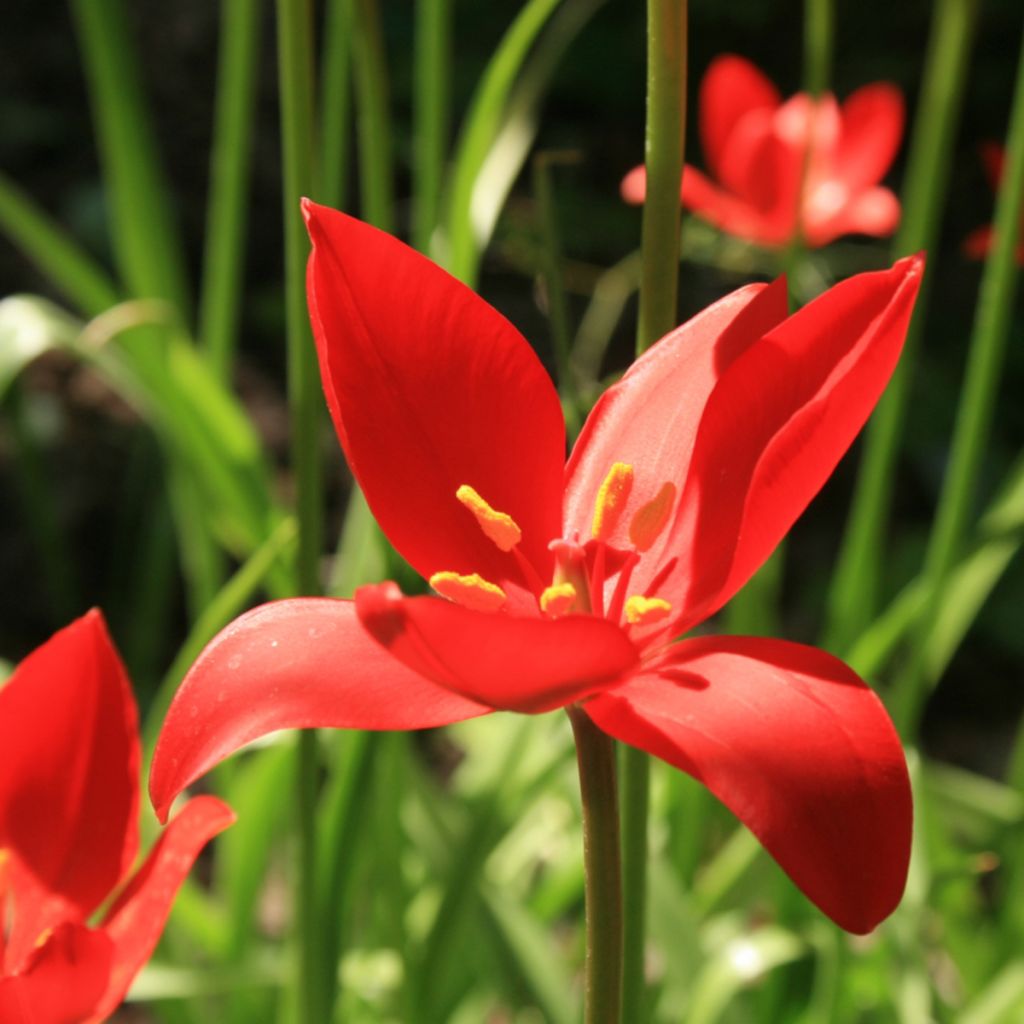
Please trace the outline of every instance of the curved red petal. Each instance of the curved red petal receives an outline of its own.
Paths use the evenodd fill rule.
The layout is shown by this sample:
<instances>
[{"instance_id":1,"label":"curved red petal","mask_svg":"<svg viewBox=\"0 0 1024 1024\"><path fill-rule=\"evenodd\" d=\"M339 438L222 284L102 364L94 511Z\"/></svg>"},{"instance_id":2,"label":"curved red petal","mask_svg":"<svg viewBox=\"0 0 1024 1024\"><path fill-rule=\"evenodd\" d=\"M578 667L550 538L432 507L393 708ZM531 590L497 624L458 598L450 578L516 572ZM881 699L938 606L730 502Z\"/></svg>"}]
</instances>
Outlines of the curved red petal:
<instances>
[{"instance_id":1,"label":"curved red petal","mask_svg":"<svg viewBox=\"0 0 1024 1024\"><path fill-rule=\"evenodd\" d=\"M911 843L912 811L908 774L898 736L880 701L848 667L823 651L777 640L736 637L706 637L674 645L662 665L583 705L600 729L624 742L653 754L700 780L748 826L806 895L840 926L856 934L870 931L897 906L905 885Z\"/></svg>"},{"instance_id":2,"label":"curved red petal","mask_svg":"<svg viewBox=\"0 0 1024 1024\"><path fill-rule=\"evenodd\" d=\"M880 81L858 89L843 102L840 112L841 127L832 173L854 190L876 186L888 171L899 149L903 134L905 113L902 94L897 87Z\"/></svg>"},{"instance_id":3,"label":"curved red petal","mask_svg":"<svg viewBox=\"0 0 1024 1024\"><path fill-rule=\"evenodd\" d=\"M618 625L593 616L571 615L555 620L507 614L474 611L434 597L404 598L393 583L362 587L356 594L357 613L366 628L391 654L417 672L467 698L493 708L531 713L547 711L587 696L620 679L637 665L637 651Z\"/></svg>"},{"instance_id":4,"label":"curved red petal","mask_svg":"<svg viewBox=\"0 0 1024 1024\"><path fill-rule=\"evenodd\" d=\"M477 572L489 580L522 580L517 560L488 541L455 495L460 485L470 485L493 507L512 516L524 532L520 550L546 579L552 562L547 544L557 533L565 445L564 425L558 395L535 353L509 322L464 285L396 239L350 217L306 201L304 209L314 248L309 262L307 292L326 396L344 449L377 520L397 549L427 579L436 571Z\"/></svg>"},{"instance_id":5,"label":"curved red petal","mask_svg":"<svg viewBox=\"0 0 1024 1024\"><path fill-rule=\"evenodd\" d=\"M212 640L189 670L169 709L155 751L150 780L150 795L158 816L165 821L172 800L195 779L247 743L277 730L312 727L399 730L432 727L484 714L488 710L434 685L387 654L359 623L352 602L325 598L302 598L268 603L239 617Z\"/></svg>"},{"instance_id":6,"label":"curved red petal","mask_svg":"<svg viewBox=\"0 0 1024 1024\"><path fill-rule=\"evenodd\" d=\"M137 820L140 754L136 710L129 681L98 610L92 611L63 629L29 655L0 690L0 749L4 754L0 778L0 847L10 846L43 887L88 914L110 893L134 859L138 845Z\"/></svg>"},{"instance_id":7,"label":"curved red petal","mask_svg":"<svg viewBox=\"0 0 1024 1024\"><path fill-rule=\"evenodd\" d=\"M699 126L704 154L709 169L720 178L724 170L724 154L729 139L738 121L746 114L754 110L771 109L779 105L781 98L774 85L752 63L737 55L722 55L712 62L702 80L699 97Z\"/></svg>"},{"instance_id":8,"label":"curved red petal","mask_svg":"<svg viewBox=\"0 0 1024 1024\"><path fill-rule=\"evenodd\" d=\"M884 272L861 274L839 284L770 331L758 344L749 346L720 379L709 399L697 430L685 488L665 547L680 554L680 561L664 584L666 588L687 587L683 613L675 625L681 632L710 615L729 599L760 567L824 483L861 428L886 385L900 353L923 271L923 257L908 257Z\"/></svg>"},{"instance_id":9,"label":"curved red petal","mask_svg":"<svg viewBox=\"0 0 1024 1024\"><path fill-rule=\"evenodd\" d=\"M586 422L567 465L563 520L563 535L589 537L595 502L605 476L616 461L634 466L634 484L626 514L607 538L612 547L630 548L629 525L633 511L654 498L665 482L672 481L681 491L687 478L699 423L710 395L721 377L747 349L786 317L788 309L785 284L782 279L769 286L758 284L743 287L715 303L651 347L598 401ZM681 552L669 542L673 532L669 530L644 556L633 574L634 592L643 593L666 559Z\"/></svg>"},{"instance_id":10,"label":"curved red petal","mask_svg":"<svg viewBox=\"0 0 1024 1024\"><path fill-rule=\"evenodd\" d=\"M819 247L847 234L861 234L877 237L886 237L894 233L900 223L901 211L899 201L893 192L887 188L879 186L861 191L855 195L846 197L840 207L825 215L809 215L805 223L805 240L810 247ZM818 194L825 192L835 183L828 183Z\"/></svg>"},{"instance_id":11,"label":"curved red petal","mask_svg":"<svg viewBox=\"0 0 1024 1024\"><path fill-rule=\"evenodd\" d=\"M27 961L12 974L0 978L0 1020L5 1024L78 1024L92 1020L108 979L112 958L112 947L107 937L78 923L65 923L56 928L43 944L36 947Z\"/></svg>"},{"instance_id":12,"label":"curved red petal","mask_svg":"<svg viewBox=\"0 0 1024 1024\"><path fill-rule=\"evenodd\" d=\"M97 1019L102 1019L119 1005L135 976L151 955L158 941L178 890L205 844L235 821L235 815L229 807L215 797L201 796L190 801L166 828L144 862L106 914L99 930L111 941L114 954L109 979L96 1011Z\"/></svg>"}]
</instances>

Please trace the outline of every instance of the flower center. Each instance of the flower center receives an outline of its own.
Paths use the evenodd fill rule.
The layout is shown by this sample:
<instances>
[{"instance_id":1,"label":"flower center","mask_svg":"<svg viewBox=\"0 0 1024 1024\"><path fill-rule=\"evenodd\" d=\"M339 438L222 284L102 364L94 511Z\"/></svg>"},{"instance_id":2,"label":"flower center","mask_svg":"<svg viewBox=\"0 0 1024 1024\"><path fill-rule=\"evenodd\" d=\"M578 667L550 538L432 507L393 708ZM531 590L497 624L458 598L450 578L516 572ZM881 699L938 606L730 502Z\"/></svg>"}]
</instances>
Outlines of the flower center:
<instances>
[{"instance_id":1,"label":"flower center","mask_svg":"<svg viewBox=\"0 0 1024 1024\"><path fill-rule=\"evenodd\" d=\"M634 466L616 461L609 470L596 494L590 540L580 544L579 537L554 539L549 546L556 558L552 584L545 586L534 568L519 549L523 533L511 515L493 508L471 485L463 484L456 490L456 499L472 514L481 532L503 552L513 554L544 615L555 618L572 613L601 615L617 622L624 618L626 627L648 625L663 620L671 614L672 604L650 592L629 594L629 582L642 554L650 550L669 523L677 494L676 485L666 480L652 498L634 510L628 524L628 546L621 548L610 543L627 513L634 483ZM432 574L428 583L440 595L473 610L495 612L504 609L509 599L503 587L478 575L443 571ZM618 578L605 608L605 585L613 576ZM658 581L656 577L647 591L657 590Z\"/></svg>"}]
</instances>

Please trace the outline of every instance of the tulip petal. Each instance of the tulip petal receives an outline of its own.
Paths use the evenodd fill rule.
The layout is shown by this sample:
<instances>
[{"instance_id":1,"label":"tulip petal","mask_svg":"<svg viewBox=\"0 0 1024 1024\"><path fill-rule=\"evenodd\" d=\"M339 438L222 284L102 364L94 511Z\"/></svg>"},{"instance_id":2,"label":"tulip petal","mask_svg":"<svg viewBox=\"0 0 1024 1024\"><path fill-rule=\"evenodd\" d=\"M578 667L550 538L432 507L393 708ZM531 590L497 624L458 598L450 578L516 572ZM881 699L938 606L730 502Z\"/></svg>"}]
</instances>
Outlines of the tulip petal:
<instances>
[{"instance_id":1,"label":"tulip petal","mask_svg":"<svg viewBox=\"0 0 1024 1024\"><path fill-rule=\"evenodd\" d=\"M278 730L311 727L399 730L433 727L486 713L489 709L455 695L412 672L385 652L358 622L353 602L333 599L302 598L269 603L244 614L214 638L189 670L168 712L154 756L149 791L158 816L165 821L172 800L195 779L247 743Z\"/></svg>"},{"instance_id":2,"label":"tulip petal","mask_svg":"<svg viewBox=\"0 0 1024 1024\"><path fill-rule=\"evenodd\" d=\"M826 216L808 216L805 233L807 244L813 248L825 245L844 234L861 234L877 237L886 237L894 233L900 222L901 208L898 199L892 191L884 187L876 187L864 190L852 197L847 196L834 212ZM842 186L833 182L825 185L818 194L835 188L841 190Z\"/></svg>"},{"instance_id":3,"label":"tulip petal","mask_svg":"<svg viewBox=\"0 0 1024 1024\"><path fill-rule=\"evenodd\" d=\"M201 796L190 801L166 828L144 862L106 914L99 930L111 941L114 952L113 962L105 992L95 1012L98 1020L113 1012L122 1000L135 976L152 953L161 935L177 891L206 843L234 822L236 816L229 807L215 797Z\"/></svg>"},{"instance_id":4,"label":"tulip petal","mask_svg":"<svg viewBox=\"0 0 1024 1024\"><path fill-rule=\"evenodd\" d=\"M888 382L902 347L923 271L923 257L901 259L888 271L857 275L837 285L769 332L758 344L752 345L724 372L706 404L696 435L685 488L665 548L680 553L680 560L663 584L670 594L683 587L686 595L675 628L681 633L720 608L760 567L827 479L863 425Z\"/></svg>"},{"instance_id":5,"label":"tulip petal","mask_svg":"<svg viewBox=\"0 0 1024 1024\"><path fill-rule=\"evenodd\" d=\"M736 55L724 55L715 59L707 70L701 83L699 99L699 120L702 145L708 168L724 182L723 174L727 173L725 154L727 143L738 122L752 111L773 109L779 105L781 98L773 83L750 62Z\"/></svg>"},{"instance_id":6,"label":"tulip petal","mask_svg":"<svg viewBox=\"0 0 1024 1024\"><path fill-rule=\"evenodd\" d=\"M564 536L589 536L596 498L606 474L614 463L621 462L634 466L634 485L625 515L607 538L612 547L630 548L629 525L633 511L654 498L666 480L683 490L701 417L718 380L747 349L785 319L788 311L785 283L782 279L769 286L757 284L743 287L715 303L651 347L620 380L602 395L586 422L567 465L563 526ZM681 550L667 545L669 532L644 555L632 578L637 593L643 593L665 559Z\"/></svg>"},{"instance_id":7,"label":"tulip petal","mask_svg":"<svg viewBox=\"0 0 1024 1024\"><path fill-rule=\"evenodd\" d=\"M875 186L886 175L899 149L904 127L904 103L899 89L888 83L880 82L865 86L855 91L843 102L840 112L841 127L832 173L854 190Z\"/></svg>"},{"instance_id":8,"label":"tulip petal","mask_svg":"<svg viewBox=\"0 0 1024 1024\"><path fill-rule=\"evenodd\" d=\"M825 652L777 640L736 637L704 637L674 645L658 671L649 670L583 705L598 727L617 739L655 755L700 780L747 825L805 894L840 926L854 933L868 933L897 906L903 891L909 859L912 817L909 782L900 741L880 701L849 668Z\"/></svg>"},{"instance_id":9,"label":"tulip petal","mask_svg":"<svg viewBox=\"0 0 1024 1024\"><path fill-rule=\"evenodd\" d=\"M112 960L112 947L108 938L77 923L65 923L56 928L42 944L35 947L26 962L5 977L0 977L0 1020L5 1024L78 1024L92 1019L107 982Z\"/></svg>"},{"instance_id":10,"label":"tulip petal","mask_svg":"<svg viewBox=\"0 0 1024 1024\"><path fill-rule=\"evenodd\" d=\"M478 573L491 581L523 581L515 556L501 551L482 534L471 514L454 497L460 485L472 486L492 507L511 516L522 529L521 551L545 580L550 576L551 556L546 544L557 535L565 447L563 418L556 390L533 350L509 322L464 285L396 239L354 219L307 201L304 207L313 247L308 274L308 297L325 390L341 443L378 522L398 550L426 578L439 571Z\"/></svg>"},{"instance_id":11,"label":"tulip petal","mask_svg":"<svg viewBox=\"0 0 1024 1024\"><path fill-rule=\"evenodd\" d=\"M140 757L135 706L129 682L99 611L94 610L66 627L24 659L0 691L0 748L3 752L3 769L0 773L0 847L9 846L51 896L63 898L87 916L112 890L134 859L138 846L138 778Z\"/></svg>"},{"instance_id":12,"label":"tulip petal","mask_svg":"<svg viewBox=\"0 0 1024 1024\"><path fill-rule=\"evenodd\" d=\"M630 672L637 663L637 651L618 625L590 615L570 615L557 619L474 611L434 597L404 598L394 583L363 587L356 594L357 613L367 630L395 657L415 671L469 699L499 709L533 713L560 707L600 690Z\"/></svg>"}]
</instances>

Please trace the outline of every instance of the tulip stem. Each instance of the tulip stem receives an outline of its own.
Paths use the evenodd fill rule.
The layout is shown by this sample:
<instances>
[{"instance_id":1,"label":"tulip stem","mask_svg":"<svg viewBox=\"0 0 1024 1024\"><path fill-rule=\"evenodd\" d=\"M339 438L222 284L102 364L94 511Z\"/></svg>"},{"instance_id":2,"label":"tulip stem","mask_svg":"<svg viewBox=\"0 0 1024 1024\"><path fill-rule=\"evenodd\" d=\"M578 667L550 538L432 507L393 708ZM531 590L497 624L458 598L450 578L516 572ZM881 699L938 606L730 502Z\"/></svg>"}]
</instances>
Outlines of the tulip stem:
<instances>
[{"instance_id":1,"label":"tulip stem","mask_svg":"<svg viewBox=\"0 0 1024 1024\"><path fill-rule=\"evenodd\" d=\"M622 1005L623 948L621 863L614 741L599 729L578 706L567 708L576 743L582 802L585 875L586 937L584 1022L588 1024L619 1024Z\"/></svg>"},{"instance_id":2,"label":"tulip stem","mask_svg":"<svg viewBox=\"0 0 1024 1024\"><path fill-rule=\"evenodd\" d=\"M646 192L642 218L642 261L637 350L639 354L676 326L681 213L680 190L684 151L686 86L687 0L648 0L648 58L645 148Z\"/></svg>"}]
</instances>

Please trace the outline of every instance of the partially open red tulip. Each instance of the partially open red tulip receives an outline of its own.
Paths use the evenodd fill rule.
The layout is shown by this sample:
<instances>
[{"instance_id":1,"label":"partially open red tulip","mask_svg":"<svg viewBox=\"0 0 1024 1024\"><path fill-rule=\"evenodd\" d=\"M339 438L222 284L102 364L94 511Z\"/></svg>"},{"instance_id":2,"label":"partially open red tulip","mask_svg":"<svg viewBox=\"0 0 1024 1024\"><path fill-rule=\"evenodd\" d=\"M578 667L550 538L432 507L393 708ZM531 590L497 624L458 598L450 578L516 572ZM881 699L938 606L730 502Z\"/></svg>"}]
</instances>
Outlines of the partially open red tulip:
<instances>
[{"instance_id":1,"label":"partially open red tulip","mask_svg":"<svg viewBox=\"0 0 1024 1024\"><path fill-rule=\"evenodd\" d=\"M311 598L272 603L248 612L217 636L189 672L169 712L154 760L150 792L160 815L184 787L238 747L272 730L293 727L412 729L453 722L500 709L534 713L577 703L604 732L656 755L701 780L751 828L809 897L846 929L867 932L895 907L904 886L911 832L910 795L901 744L879 700L850 669L822 651L778 640L707 636L672 642L720 608L760 567L827 478L873 408L897 360L921 276L921 258L848 280L789 317L784 282L742 287L656 343L596 404L567 463L559 396L530 346L499 313L445 272L395 239L342 214L307 202L305 212L314 247L308 270L308 295L326 396L344 452L379 523L396 547L442 597L404 597L394 584L364 587L353 601Z\"/></svg>"},{"instance_id":2,"label":"partially open red tulip","mask_svg":"<svg viewBox=\"0 0 1024 1024\"><path fill-rule=\"evenodd\" d=\"M888 83L875 83L859 89L840 105L830 92L816 99L800 92L784 102L773 84L749 60L725 54L711 63L700 86L699 125L708 176L687 163L682 180L682 204L723 231L765 246L784 246L800 238L807 246L820 247L845 234L887 236L894 232L900 220L900 206L893 192L879 184L891 166L903 135L904 109L900 92ZM622 183L622 195L628 202L643 203L647 176L642 165L629 173Z\"/></svg>"},{"instance_id":3,"label":"partially open red tulip","mask_svg":"<svg viewBox=\"0 0 1024 1024\"><path fill-rule=\"evenodd\" d=\"M27 657L0 690L0 1023L9 1024L93 1024L111 1015L156 945L177 890L205 843L234 820L231 810L213 797L199 797L186 804L137 870L140 754L136 713L130 686L98 610L72 623ZM113 896L100 921L90 927L91 916Z\"/></svg>"},{"instance_id":4,"label":"partially open red tulip","mask_svg":"<svg viewBox=\"0 0 1024 1024\"><path fill-rule=\"evenodd\" d=\"M997 143L989 142L981 145L981 156L987 179L994 193L998 191L1004 175L1006 156L1005 149ZM964 242L964 250L968 256L977 259L985 258L992 246L994 238L993 226L989 224L978 228L971 232ZM1024 266L1024 220L1019 228L1016 261L1018 265Z\"/></svg>"}]
</instances>

